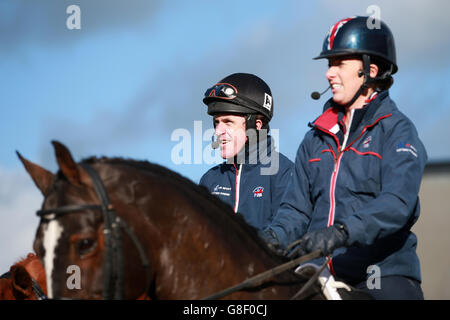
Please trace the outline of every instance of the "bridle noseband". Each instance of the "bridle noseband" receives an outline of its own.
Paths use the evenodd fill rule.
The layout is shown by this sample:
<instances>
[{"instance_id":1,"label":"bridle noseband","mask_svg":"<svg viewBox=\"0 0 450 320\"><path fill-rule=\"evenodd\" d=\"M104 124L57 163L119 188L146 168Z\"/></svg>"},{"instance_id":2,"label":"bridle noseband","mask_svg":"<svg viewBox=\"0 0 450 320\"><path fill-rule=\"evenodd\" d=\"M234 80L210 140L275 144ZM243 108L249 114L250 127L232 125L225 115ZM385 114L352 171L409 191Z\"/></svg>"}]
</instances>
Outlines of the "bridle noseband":
<instances>
[{"instance_id":1,"label":"bridle noseband","mask_svg":"<svg viewBox=\"0 0 450 320\"><path fill-rule=\"evenodd\" d=\"M147 293L150 286L151 277L150 272L150 265L142 245L130 227L116 213L109 199L107 191L99 175L91 166L86 163L79 164L89 175L93 183L94 188L101 204L66 205L57 208L40 210L35 213L42 219L55 219L65 214L90 210L101 210L103 214L104 226L105 252L104 277L103 299L107 300L114 299L123 299L124 284L123 271L124 268L121 229L125 231L134 244L139 254L142 264L146 271L147 282L145 292Z\"/></svg>"}]
</instances>

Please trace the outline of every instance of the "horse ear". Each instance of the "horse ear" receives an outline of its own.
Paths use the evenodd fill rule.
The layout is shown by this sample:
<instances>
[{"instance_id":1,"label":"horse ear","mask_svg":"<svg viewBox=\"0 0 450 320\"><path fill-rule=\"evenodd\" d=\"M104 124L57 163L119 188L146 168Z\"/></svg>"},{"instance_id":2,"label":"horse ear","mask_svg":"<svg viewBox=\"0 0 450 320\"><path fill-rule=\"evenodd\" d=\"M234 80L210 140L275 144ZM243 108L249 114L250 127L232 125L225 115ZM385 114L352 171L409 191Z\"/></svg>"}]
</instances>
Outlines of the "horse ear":
<instances>
[{"instance_id":1,"label":"horse ear","mask_svg":"<svg viewBox=\"0 0 450 320\"><path fill-rule=\"evenodd\" d=\"M52 183L54 175L49 171L30 161L26 159L17 151L16 152L19 158L23 164L26 170L29 174L43 195L45 195L48 189Z\"/></svg>"},{"instance_id":2,"label":"horse ear","mask_svg":"<svg viewBox=\"0 0 450 320\"><path fill-rule=\"evenodd\" d=\"M87 173L80 167L76 163L67 147L61 143L57 141L52 141L55 151L55 153L60 170L63 172L64 176L68 179L70 183L80 186L87 181L89 181Z\"/></svg>"},{"instance_id":3,"label":"horse ear","mask_svg":"<svg viewBox=\"0 0 450 320\"><path fill-rule=\"evenodd\" d=\"M22 299L29 298L32 293L32 281L31 277L27 271L23 266L19 265L15 265L10 268L12 283L12 287L14 292L14 296Z\"/></svg>"}]
</instances>

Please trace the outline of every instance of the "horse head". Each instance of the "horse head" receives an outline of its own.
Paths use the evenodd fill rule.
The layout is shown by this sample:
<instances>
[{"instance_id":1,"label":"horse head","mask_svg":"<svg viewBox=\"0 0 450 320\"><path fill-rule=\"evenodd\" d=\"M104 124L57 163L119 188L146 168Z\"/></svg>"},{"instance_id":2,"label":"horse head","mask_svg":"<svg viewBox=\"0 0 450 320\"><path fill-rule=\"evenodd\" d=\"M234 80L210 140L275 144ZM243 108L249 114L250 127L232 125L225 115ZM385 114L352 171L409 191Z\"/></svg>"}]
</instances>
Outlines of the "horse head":
<instances>
[{"instance_id":1,"label":"horse head","mask_svg":"<svg viewBox=\"0 0 450 320\"><path fill-rule=\"evenodd\" d=\"M2 276L0 279L0 300L35 300L36 298L33 293L32 286L32 280L30 276L24 267L19 265L14 265L16 266L11 266L10 271Z\"/></svg>"},{"instance_id":2,"label":"horse head","mask_svg":"<svg viewBox=\"0 0 450 320\"><path fill-rule=\"evenodd\" d=\"M117 268L104 252L109 250L109 256L113 255L117 250L129 250L131 255L138 256L145 253L133 251L130 244L134 241L127 238L121 244L121 248L117 248L118 243L108 243L109 233L120 233L115 230L111 230L111 223L114 227L117 221L108 221L109 229L105 227L105 218L110 219L111 213L108 208L103 208L101 204L102 200L86 167L75 162L69 150L63 144L52 140L59 169L56 175L29 161L17 153L26 170L44 196L43 208L39 211L41 220L37 230L33 248L44 264L49 298L99 299L104 298L116 298L108 287L122 285L111 283L124 280L118 278L118 272L112 273L111 269ZM139 268L132 260L122 261L122 268L126 268L129 272L126 276L126 281L132 279L137 285L126 289L126 297L140 299L145 298L145 286L139 285L143 283ZM107 176L104 181L118 179L107 172L99 172ZM105 169L99 166L98 171Z\"/></svg>"},{"instance_id":3,"label":"horse head","mask_svg":"<svg viewBox=\"0 0 450 320\"><path fill-rule=\"evenodd\" d=\"M51 214L41 219L33 246L35 251L42 261L46 271L46 281L49 298L69 296L75 298L83 298L88 297L101 298L102 284L101 268L90 268L95 264L103 265L103 257L100 253L103 245L102 225L101 214L95 210L89 210L80 215L70 214L59 216ZM20 159L35 183L44 196L44 201L42 209L63 207L69 204L75 205L82 203L93 203L97 201L91 185L87 175L81 167L77 166L68 149L58 142L53 142L60 171L54 174L27 160L18 153ZM84 275L80 278L81 289L76 289L80 286L73 287L65 285L68 279L68 271L73 266L80 267ZM89 292L82 288L89 288ZM67 290L71 290L69 295ZM87 286L88 281L91 285Z\"/></svg>"},{"instance_id":4,"label":"horse head","mask_svg":"<svg viewBox=\"0 0 450 320\"><path fill-rule=\"evenodd\" d=\"M0 280L0 300L32 300L45 299L46 293L45 272L38 258L30 252L27 257L24 259L11 266L10 271L2 276Z\"/></svg>"}]
</instances>

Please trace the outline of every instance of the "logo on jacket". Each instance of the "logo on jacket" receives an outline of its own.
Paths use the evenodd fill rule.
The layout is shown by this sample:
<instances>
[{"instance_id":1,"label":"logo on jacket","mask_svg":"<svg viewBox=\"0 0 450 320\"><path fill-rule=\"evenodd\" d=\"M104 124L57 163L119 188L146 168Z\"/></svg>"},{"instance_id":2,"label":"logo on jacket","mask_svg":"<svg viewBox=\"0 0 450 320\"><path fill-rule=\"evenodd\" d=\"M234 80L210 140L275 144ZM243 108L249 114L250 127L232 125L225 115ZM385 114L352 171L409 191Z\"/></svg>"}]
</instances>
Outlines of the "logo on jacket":
<instances>
[{"instance_id":1,"label":"logo on jacket","mask_svg":"<svg viewBox=\"0 0 450 320\"><path fill-rule=\"evenodd\" d=\"M227 187L218 185L216 185L213 189L211 193L211 194L219 196L219 195L226 196L230 196L231 194L231 187Z\"/></svg>"},{"instance_id":2,"label":"logo on jacket","mask_svg":"<svg viewBox=\"0 0 450 320\"><path fill-rule=\"evenodd\" d=\"M407 143L401 142L397 145L396 153L397 152L408 152L410 153L417 158L418 157L417 153L417 149L412 145Z\"/></svg>"},{"instance_id":3,"label":"logo on jacket","mask_svg":"<svg viewBox=\"0 0 450 320\"><path fill-rule=\"evenodd\" d=\"M258 187L257 187L253 190L253 194L255 198L261 198L263 195L264 188L260 186Z\"/></svg>"},{"instance_id":4,"label":"logo on jacket","mask_svg":"<svg viewBox=\"0 0 450 320\"><path fill-rule=\"evenodd\" d=\"M372 139L372 136L370 136L366 138L363 142L363 146L364 148L368 148Z\"/></svg>"}]
</instances>

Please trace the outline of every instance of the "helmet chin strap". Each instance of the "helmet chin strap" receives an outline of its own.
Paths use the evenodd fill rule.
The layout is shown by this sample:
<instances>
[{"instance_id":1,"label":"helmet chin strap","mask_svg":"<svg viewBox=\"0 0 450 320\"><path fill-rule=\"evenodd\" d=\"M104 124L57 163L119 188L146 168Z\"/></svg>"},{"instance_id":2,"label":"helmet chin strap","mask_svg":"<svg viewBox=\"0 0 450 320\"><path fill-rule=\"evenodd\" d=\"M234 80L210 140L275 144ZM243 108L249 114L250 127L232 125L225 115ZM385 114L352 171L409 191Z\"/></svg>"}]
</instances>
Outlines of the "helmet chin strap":
<instances>
[{"instance_id":1,"label":"helmet chin strap","mask_svg":"<svg viewBox=\"0 0 450 320\"><path fill-rule=\"evenodd\" d=\"M358 71L358 77L364 76L364 80L363 83L353 97L347 104L343 105L346 108L350 107L357 100L364 90L369 88L369 84L375 80L375 78L371 78L370 75L370 58L367 54L363 54L362 56L363 64L363 70Z\"/></svg>"},{"instance_id":2,"label":"helmet chin strap","mask_svg":"<svg viewBox=\"0 0 450 320\"><path fill-rule=\"evenodd\" d=\"M245 147L247 147L251 145L259 142L259 130L257 130L256 123L256 114L249 114L245 116L246 122L245 121L246 129L246 134L248 134L248 129L249 130L254 130L256 134L256 142L255 139L250 139L249 135L247 135L248 138L245 144Z\"/></svg>"},{"instance_id":3,"label":"helmet chin strap","mask_svg":"<svg viewBox=\"0 0 450 320\"><path fill-rule=\"evenodd\" d=\"M245 116L245 118L246 130L251 129L255 129L256 131L256 114L249 114Z\"/></svg>"},{"instance_id":4,"label":"helmet chin strap","mask_svg":"<svg viewBox=\"0 0 450 320\"><path fill-rule=\"evenodd\" d=\"M363 65L363 69L358 72L358 77L364 76L364 80L363 83L355 94L351 100L351 101L344 105L345 108L349 107L355 102L365 89L368 89L370 84L378 80L383 80L387 78L392 74L393 70L393 66L391 63L390 68L390 69L384 72L381 76L377 76L373 78L370 75L370 68L371 60L369 55L363 53L362 57Z\"/></svg>"}]
</instances>

